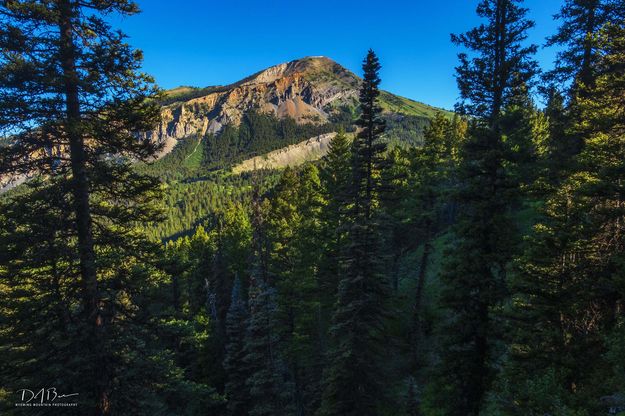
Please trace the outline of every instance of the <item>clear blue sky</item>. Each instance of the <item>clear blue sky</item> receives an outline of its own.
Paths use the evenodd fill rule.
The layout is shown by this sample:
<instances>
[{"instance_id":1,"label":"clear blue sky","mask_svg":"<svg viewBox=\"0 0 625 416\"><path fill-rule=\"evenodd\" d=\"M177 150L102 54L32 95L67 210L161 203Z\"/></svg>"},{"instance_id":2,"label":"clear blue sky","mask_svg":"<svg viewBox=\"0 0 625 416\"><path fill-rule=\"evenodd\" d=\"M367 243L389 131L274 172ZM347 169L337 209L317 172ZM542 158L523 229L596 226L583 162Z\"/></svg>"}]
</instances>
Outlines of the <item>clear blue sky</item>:
<instances>
[{"instance_id":1,"label":"clear blue sky","mask_svg":"<svg viewBox=\"0 0 625 416\"><path fill-rule=\"evenodd\" d=\"M444 108L452 108L458 96L454 75L457 49L450 41L450 33L464 32L479 22L475 14L476 0L301 0L137 0L142 10L141 14L112 22L130 36L130 44L145 51L144 70L154 76L163 89L182 85L205 86L232 83L265 67L306 56L326 55L359 75L361 61L370 46L381 58L383 88L394 93ZM562 0L526 0L526 6L530 8L530 17L536 21L536 27L531 33L530 41L543 45L545 36L554 33L557 24L552 18ZM554 51L541 48L538 58L544 68L552 67Z\"/></svg>"}]
</instances>

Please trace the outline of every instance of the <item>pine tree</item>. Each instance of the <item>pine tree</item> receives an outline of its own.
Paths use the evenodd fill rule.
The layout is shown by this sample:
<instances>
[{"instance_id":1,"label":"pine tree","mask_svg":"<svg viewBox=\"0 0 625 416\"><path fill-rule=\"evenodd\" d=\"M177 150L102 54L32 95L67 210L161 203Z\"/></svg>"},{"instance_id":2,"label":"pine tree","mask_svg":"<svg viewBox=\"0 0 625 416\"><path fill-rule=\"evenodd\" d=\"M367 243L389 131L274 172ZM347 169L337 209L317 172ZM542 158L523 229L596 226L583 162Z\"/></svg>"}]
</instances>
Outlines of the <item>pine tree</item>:
<instances>
[{"instance_id":1,"label":"pine tree","mask_svg":"<svg viewBox=\"0 0 625 416\"><path fill-rule=\"evenodd\" d=\"M380 182L384 184L385 192L384 199L380 201L380 217L385 228L382 232L385 236L387 248L386 249L389 256L389 279L393 294L398 294L400 289L400 269L402 261L409 250L413 249L418 243L412 234L415 230L405 226L406 214L406 200L409 196L410 168L410 150L399 146L391 146L385 153L385 163L389 167L381 173Z\"/></svg>"},{"instance_id":2,"label":"pine tree","mask_svg":"<svg viewBox=\"0 0 625 416\"><path fill-rule=\"evenodd\" d=\"M275 281L278 294L278 318L280 322L280 328L285 347L285 357L295 389L295 404L298 414L310 414L316 407L319 400L319 384L321 361L319 350L318 284L316 270L322 243L320 239L320 211L322 207L318 169L313 164L307 164L298 171L288 168L284 170L278 183L272 192L271 210L268 216L268 231L271 248L270 274Z\"/></svg>"},{"instance_id":3,"label":"pine tree","mask_svg":"<svg viewBox=\"0 0 625 416\"><path fill-rule=\"evenodd\" d=\"M190 259L192 259L190 271L186 284L188 304L187 316L191 317L200 313L205 313L211 316L212 320L217 321L214 298L211 300L211 293L209 285L209 281L214 271L213 261L215 256L216 246L215 242L210 233L203 225L199 225L189 240L188 253Z\"/></svg>"},{"instance_id":4,"label":"pine tree","mask_svg":"<svg viewBox=\"0 0 625 416\"><path fill-rule=\"evenodd\" d=\"M536 45L523 46L524 42L527 38L527 31L534 26L534 22L526 18L527 10L519 5L523 0L481 0L477 8L477 15L488 21L464 34L452 35L452 42L474 52L475 56L471 57L466 53L459 53L460 65L456 68L458 85L462 100L457 106L460 113L477 117L491 129L496 130L498 118L503 110L523 86L531 86L532 79L536 72L537 63L531 58L536 50Z\"/></svg>"},{"instance_id":5,"label":"pine tree","mask_svg":"<svg viewBox=\"0 0 625 416\"><path fill-rule=\"evenodd\" d=\"M334 136L330 142L328 152L324 158L321 173L322 178L326 187L326 192L330 203L340 204L341 200L345 198L350 177L350 162L351 158L350 141L345 133L342 129ZM333 210L338 213L340 208L336 207Z\"/></svg>"},{"instance_id":6,"label":"pine tree","mask_svg":"<svg viewBox=\"0 0 625 416\"><path fill-rule=\"evenodd\" d=\"M623 169L623 97L620 92L625 84L625 31L621 25L606 25L597 40L599 58L594 68L595 80L585 97L579 97L576 129L584 140L583 150L574 158L574 166L546 198L540 221L534 228L524 253L518 263L519 270L513 281L514 299L512 311L515 323L510 365L506 369L510 386L508 393L516 400L518 414L554 412L560 406L568 412L598 412L594 398L611 394L621 388L612 378L608 351L620 348L606 343L606 334L617 333L623 304L622 281L623 243L622 239L623 203L622 175ZM549 400L536 400L537 385L542 381L551 393Z\"/></svg>"},{"instance_id":7,"label":"pine tree","mask_svg":"<svg viewBox=\"0 0 625 416\"><path fill-rule=\"evenodd\" d=\"M106 197L116 195L121 200L128 198L129 192L157 186L155 182L130 174L128 166L106 156L110 155L146 159L153 155L156 149L153 143L136 139L135 134L152 128L160 114L154 100L148 100L156 93L150 79L139 72L141 55L126 43L123 34L113 31L106 21L106 16L112 14L130 15L137 12L137 6L129 0L76 2L71 0L43 2L29 1L4 1L0 7L2 31L0 38L0 98L4 112L0 122L0 130L10 135L10 145L2 147L0 157L0 173L4 175L31 175L40 173L64 176L71 175L71 186L65 189L72 199L74 248L79 255L83 321L90 323L84 329L89 335L85 337L85 349L90 352L91 360L85 363L84 372L91 376L88 384L95 414L110 414L112 405L109 398L115 374L107 367L106 348L115 329L109 327L114 321L110 315L114 309L107 300L107 290L101 286L106 258L98 258L95 225L98 216L116 224L129 214L122 205L106 206L115 199ZM99 192L106 194L100 200L96 199Z\"/></svg>"},{"instance_id":8,"label":"pine tree","mask_svg":"<svg viewBox=\"0 0 625 416\"><path fill-rule=\"evenodd\" d=\"M244 349L245 345L245 332L247 316L247 308L243 300L241 290L241 281L237 278L233 284L231 300L226 320L226 354L223 366L227 375L227 379L225 387L225 393L227 404L228 414L232 416L247 416L250 404L249 390L246 384L247 375L245 361L245 353Z\"/></svg>"},{"instance_id":9,"label":"pine tree","mask_svg":"<svg viewBox=\"0 0 625 416\"><path fill-rule=\"evenodd\" d=\"M580 87L592 87L596 76L596 66L600 56L600 50L597 40L597 35L602 27L608 23L618 23L620 19L625 18L625 5L622 0L566 0L555 18L562 22L556 34L548 38L547 46L558 46L564 48L557 54L556 68L547 74L547 80L562 83L572 81L571 90L580 92Z\"/></svg>"},{"instance_id":10,"label":"pine tree","mask_svg":"<svg viewBox=\"0 0 625 416\"><path fill-rule=\"evenodd\" d=\"M233 278L228 272L225 260L225 253L222 236L223 232L223 225L221 219L217 218L213 229L206 234L207 242L199 255L198 267L193 274L196 295L199 299L201 308L197 316L208 315L210 322L210 337L206 345L206 353L204 357L203 364L209 384L216 387L220 392L224 392L225 384L227 375L222 365L225 358L226 324L226 318L229 306L230 294L232 290Z\"/></svg>"},{"instance_id":11,"label":"pine tree","mask_svg":"<svg viewBox=\"0 0 625 416\"><path fill-rule=\"evenodd\" d=\"M540 168L540 176L535 186L535 192L543 193L551 191L559 185L567 176L574 167L573 160L581 149L580 142L572 139L569 133L569 125L570 121L569 110L566 106L564 97L555 87L550 87L547 92L547 103L544 112L548 126L548 136L543 146L542 155L538 162L543 164Z\"/></svg>"},{"instance_id":12,"label":"pine tree","mask_svg":"<svg viewBox=\"0 0 625 416\"><path fill-rule=\"evenodd\" d=\"M318 275L322 318L322 334L326 335L331 318L331 312L335 302L338 288L339 270L339 259L337 255L344 243L347 209L347 194L351 177L351 143L343 131L339 131L330 143L328 153L323 159L320 172L322 186L323 198L326 202L322 209L322 230L323 252L320 259ZM327 342L324 338L321 342L322 348L326 350Z\"/></svg>"},{"instance_id":13,"label":"pine tree","mask_svg":"<svg viewBox=\"0 0 625 416\"><path fill-rule=\"evenodd\" d=\"M47 379L57 380L67 389L77 389L80 385L80 381L68 375L85 365L75 353L81 350L78 331L85 327L72 323L76 318L74 310L78 302L71 294L80 289L77 283L78 271L77 259L72 245L62 240L62 229L71 229L71 211L60 187L47 188L38 181L32 181L21 197L14 197L9 203L3 201L0 217L0 242L3 248L0 254L0 299L3 305L0 317L2 360L0 375L3 380L3 389L13 392L30 385L37 385ZM66 371L64 378L60 365L45 366L39 370L28 362L45 362L51 351L55 351L55 355ZM15 397L0 400L1 413L11 414L14 403L6 403Z\"/></svg>"},{"instance_id":14,"label":"pine tree","mask_svg":"<svg viewBox=\"0 0 625 416\"><path fill-rule=\"evenodd\" d=\"M325 219L323 211L325 201L322 189L319 169L313 164L306 164L299 173L299 183L298 202L300 214L302 219L298 228L295 244L298 256L294 269L295 275L301 277L295 279L298 296L296 302L298 319L291 335L290 354L296 364L293 371L298 411L302 414L312 415L318 409L322 392L321 382L325 355L324 342L326 335L321 332L327 330L321 311L322 305L322 293L319 276L319 265L324 252L324 232L323 228Z\"/></svg>"},{"instance_id":15,"label":"pine tree","mask_svg":"<svg viewBox=\"0 0 625 416\"><path fill-rule=\"evenodd\" d=\"M380 78L378 74L380 67L377 56L371 49L363 62L364 78L360 93L360 101L362 114L357 123L360 128L352 145L352 178L348 194L349 218L336 307L331 330L333 345L325 375L325 387L320 411L320 415L377 415L385 396L384 373L382 366L383 338L389 291L387 279L382 272L382 255L379 223L376 217L376 207L383 189L379 179L381 171L387 168L384 162L385 145L380 140L385 124L380 117L381 110L378 104Z\"/></svg>"},{"instance_id":16,"label":"pine tree","mask_svg":"<svg viewBox=\"0 0 625 416\"><path fill-rule=\"evenodd\" d=\"M616 24L608 23L601 31L598 38L601 57L596 68L596 80L586 97L579 100L580 118L577 129L584 137L584 149L579 156L579 171L570 177L581 182L575 201L584 215L578 225L585 233L582 243L590 244L590 248L581 258L585 260L580 283L582 307L575 310L577 322L588 323L588 316L597 316L596 324L584 326L584 335L576 345L576 359L583 361L584 353L596 351L595 355L606 355L605 335L615 329L622 318L624 301L622 263L625 256L625 248L622 231L624 198L622 177L625 167L622 160L625 155L624 117L625 99L622 93L625 82L625 19ZM575 373L575 383L585 387L574 391L581 402L597 395L611 394L621 386L595 383L603 377L600 369L590 366L584 366Z\"/></svg>"},{"instance_id":17,"label":"pine tree","mask_svg":"<svg viewBox=\"0 0 625 416\"><path fill-rule=\"evenodd\" d=\"M116 380L107 392L116 399L110 402L110 411L144 415L170 411L169 403L184 402L196 394L198 403L208 406L212 401L213 390L187 379L158 335L163 329L162 320L167 319L167 311L154 312L155 294L167 278L159 267L161 252L158 245L147 240L135 225L154 219L147 205L159 195L152 192L151 178L143 190L131 177L124 185L124 191L117 194L114 200L105 199L106 192L95 196L94 218L100 221L102 212L107 212L106 220L94 235L99 262L99 287L108 302L101 306L103 315L112 321L107 328L111 336L101 339L102 356L107 360L106 374L92 374L94 352L89 350L89 323L83 320L79 261L75 225L68 191L72 185L71 179L57 176L46 179L34 179L1 203L0 243L4 249L0 255L0 274L3 284L0 294L4 308L0 325L0 344L7 360L3 360L0 371L6 387L16 392L25 385L42 385L49 380L78 393L79 407L65 410L67 414L84 414L84 409L93 406L93 396L88 393L100 375ZM40 363L51 360L50 353L60 360L42 370ZM113 200L126 208L117 210L114 217L110 211ZM23 331L32 325L32 331Z\"/></svg>"},{"instance_id":18,"label":"pine tree","mask_svg":"<svg viewBox=\"0 0 625 416\"><path fill-rule=\"evenodd\" d=\"M501 337L498 310L506 299L506 270L515 242L515 237L507 214L515 186L509 183L505 168L507 155L503 137L502 115L507 107L514 103L523 87L530 85L536 69L532 56L536 46L522 46L533 23L525 18L527 11L515 0L484 0L479 3L476 13L487 22L464 34L452 36L452 40L476 53L471 59L466 53L459 54L460 65L457 69L457 79L463 101L457 106L461 112L475 117L461 154L462 160L459 175L462 181L457 198L461 209L459 220L454 231L454 243L449 249L441 276L445 286L441 301L450 315L443 329L441 363L438 368L438 380L430 386L430 400L447 414L462 416L479 415L495 372L494 365L500 353Z\"/></svg>"},{"instance_id":19,"label":"pine tree","mask_svg":"<svg viewBox=\"0 0 625 416\"><path fill-rule=\"evenodd\" d=\"M247 381L247 386L250 392L251 402L249 414L255 416L282 414L288 415L292 413L293 400L290 386L287 381L287 368L282 356L278 328L276 294L275 290L262 281L252 280L250 288L250 316L247 327L245 351L245 363L250 369L250 375Z\"/></svg>"},{"instance_id":20,"label":"pine tree","mask_svg":"<svg viewBox=\"0 0 625 416\"><path fill-rule=\"evenodd\" d=\"M553 90L563 90L567 99L565 111L560 112L558 122L563 123L564 129L558 132L557 141L564 145L561 153L556 155L556 166L550 168L554 175L559 176L574 168L570 156L580 153L583 147L584 141L582 134L575 129L576 120L581 118L578 100L587 98L588 90L593 88L597 75L597 67L600 57L600 48L598 44L598 34L602 27L609 23L620 22L625 16L625 2L621 0L567 0L562 6L560 11L555 17L562 22L556 34L548 38L546 46L557 46L563 49L557 55L555 69L545 74L545 79L549 86L547 90L553 99Z\"/></svg>"},{"instance_id":21,"label":"pine tree","mask_svg":"<svg viewBox=\"0 0 625 416\"><path fill-rule=\"evenodd\" d=\"M249 410L249 414L253 416L266 416L278 414L288 415L292 413L293 400L291 383L288 379L287 369L283 356L283 347L280 337L277 297L276 291L271 285L268 267L269 263L268 243L266 223L268 205L262 202L257 187L254 192L252 204L252 223L254 232L249 289L249 317L246 330L244 362L249 369L249 376L246 384L249 390L251 399Z\"/></svg>"},{"instance_id":22,"label":"pine tree","mask_svg":"<svg viewBox=\"0 0 625 416\"><path fill-rule=\"evenodd\" d=\"M570 404L571 373L581 365L575 357L573 343L568 341L577 309L583 301L585 288L579 284L582 272L580 265L584 263L582 253L588 250L588 245L583 242L583 229L581 225L585 207L572 202L580 182L567 180L559 186L558 191L546 200L541 211L543 217L535 227L526 245L525 251L517 264L519 271L511 278L512 304L512 323L510 337L510 362L506 364L505 377L509 385L506 400L514 400L517 404L515 414L526 414L530 411L537 412L552 412L557 404L565 405ZM553 395L551 403L537 403L533 386L547 381Z\"/></svg>"},{"instance_id":23,"label":"pine tree","mask_svg":"<svg viewBox=\"0 0 625 416\"><path fill-rule=\"evenodd\" d=\"M512 188L511 196L516 197L515 206L521 203L521 196L530 192L531 187L540 175L539 157L545 153L545 147L549 145L550 129L547 118L544 113L538 110L527 88L522 86L514 98L506 107L500 119L504 152L504 168L506 172L508 186Z\"/></svg>"}]
</instances>

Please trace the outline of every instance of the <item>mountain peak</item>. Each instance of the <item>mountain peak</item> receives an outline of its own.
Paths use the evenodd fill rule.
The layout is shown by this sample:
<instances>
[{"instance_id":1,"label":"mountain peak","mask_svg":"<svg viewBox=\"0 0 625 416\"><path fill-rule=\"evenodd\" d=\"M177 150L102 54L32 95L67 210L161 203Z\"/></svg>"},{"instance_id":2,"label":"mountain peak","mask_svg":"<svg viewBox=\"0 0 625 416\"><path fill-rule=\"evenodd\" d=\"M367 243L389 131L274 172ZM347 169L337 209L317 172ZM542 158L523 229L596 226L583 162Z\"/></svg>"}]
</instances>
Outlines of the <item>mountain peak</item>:
<instances>
[{"instance_id":1,"label":"mountain peak","mask_svg":"<svg viewBox=\"0 0 625 416\"><path fill-rule=\"evenodd\" d=\"M193 135L219 132L227 125L238 125L246 112L253 110L274 115L279 118L290 117L300 124L307 123L323 124L332 120L334 116L340 117L345 116L345 111L352 112L358 105L358 92L361 80L356 75L328 57L322 56L310 56L272 66L231 85L205 88L182 87L169 91L164 103L162 122L158 129L146 136L160 142L165 142L165 153L173 147L177 140ZM382 107L388 112L429 117L437 109L382 91L381 100Z\"/></svg>"},{"instance_id":2,"label":"mountain peak","mask_svg":"<svg viewBox=\"0 0 625 416\"><path fill-rule=\"evenodd\" d=\"M311 80L319 81L322 76L328 79L337 78L353 85L358 82L358 77L331 59L324 56L309 56L272 66L253 75L233 85L248 85L254 83L268 83L275 82L278 78L299 76Z\"/></svg>"}]
</instances>

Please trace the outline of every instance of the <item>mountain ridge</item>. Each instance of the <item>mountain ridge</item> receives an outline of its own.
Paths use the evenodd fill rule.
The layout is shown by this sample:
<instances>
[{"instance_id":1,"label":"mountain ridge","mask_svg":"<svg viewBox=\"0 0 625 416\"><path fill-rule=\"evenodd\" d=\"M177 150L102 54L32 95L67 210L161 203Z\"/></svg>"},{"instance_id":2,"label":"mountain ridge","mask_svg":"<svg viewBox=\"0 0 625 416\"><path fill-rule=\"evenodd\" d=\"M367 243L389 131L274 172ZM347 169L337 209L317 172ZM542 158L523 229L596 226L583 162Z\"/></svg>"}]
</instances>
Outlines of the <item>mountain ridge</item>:
<instances>
[{"instance_id":1,"label":"mountain ridge","mask_svg":"<svg viewBox=\"0 0 625 416\"><path fill-rule=\"evenodd\" d=\"M333 60L322 56L312 56L274 65L228 85L201 88L182 86L166 91L163 102L162 121L155 131L147 133L144 137L164 144L160 157L172 150L178 140L194 135L217 134L227 125L238 125L246 112L253 110L273 115L280 119L291 116L298 124L325 124L347 112L352 111L358 107L358 92L361 79L356 75ZM383 91L380 97L380 104L387 113L429 118L437 112L447 110L440 109Z\"/></svg>"}]
</instances>

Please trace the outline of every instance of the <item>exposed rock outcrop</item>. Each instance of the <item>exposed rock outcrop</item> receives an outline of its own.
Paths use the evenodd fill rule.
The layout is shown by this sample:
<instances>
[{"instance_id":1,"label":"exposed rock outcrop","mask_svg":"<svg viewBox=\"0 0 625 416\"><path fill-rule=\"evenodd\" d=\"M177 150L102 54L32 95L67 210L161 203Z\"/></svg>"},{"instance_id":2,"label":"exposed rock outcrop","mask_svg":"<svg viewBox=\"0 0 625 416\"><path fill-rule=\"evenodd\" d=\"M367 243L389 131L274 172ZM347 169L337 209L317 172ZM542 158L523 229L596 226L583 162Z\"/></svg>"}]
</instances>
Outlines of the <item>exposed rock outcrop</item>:
<instances>
[{"instance_id":1,"label":"exposed rock outcrop","mask_svg":"<svg viewBox=\"0 0 625 416\"><path fill-rule=\"evenodd\" d=\"M217 133L227 124L238 125L246 111L253 109L263 112L273 114L280 118L291 117L299 123L326 123L334 106L356 102L360 81L358 77L333 61L324 57L310 57L271 67L230 86L217 89L204 95L185 100L183 93L180 100L165 106L162 113L162 122L156 130L147 134L149 139L165 143L162 154L169 152L175 144L176 140L196 134Z\"/></svg>"},{"instance_id":2,"label":"exposed rock outcrop","mask_svg":"<svg viewBox=\"0 0 625 416\"><path fill-rule=\"evenodd\" d=\"M244 161L233 167L233 173L238 173L260 169L274 169L283 168L289 166L293 167L298 166L308 161L320 159L328 153L329 149L329 144L336 133L328 133L307 140L275 151L270 152L265 155L255 157Z\"/></svg>"},{"instance_id":3,"label":"exposed rock outcrop","mask_svg":"<svg viewBox=\"0 0 625 416\"><path fill-rule=\"evenodd\" d=\"M327 57L308 57L268 68L231 85L204 88L180 87L169 91L162 112L162 121L159 127L145 136L165 145L160 157L172 150L178 140L195 134L219 133L225 125L238 125L247 111L253 110L273 114L279 118L290 117L299 123L327 123L333 113L340 113L340 107L348 107L351 111L357 107L359 88L361 81L356 75ZM382 107L386 112L427 117L442 110L385 92L380 97Z\"/></svg>"}]
</instances>

